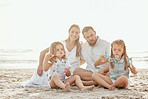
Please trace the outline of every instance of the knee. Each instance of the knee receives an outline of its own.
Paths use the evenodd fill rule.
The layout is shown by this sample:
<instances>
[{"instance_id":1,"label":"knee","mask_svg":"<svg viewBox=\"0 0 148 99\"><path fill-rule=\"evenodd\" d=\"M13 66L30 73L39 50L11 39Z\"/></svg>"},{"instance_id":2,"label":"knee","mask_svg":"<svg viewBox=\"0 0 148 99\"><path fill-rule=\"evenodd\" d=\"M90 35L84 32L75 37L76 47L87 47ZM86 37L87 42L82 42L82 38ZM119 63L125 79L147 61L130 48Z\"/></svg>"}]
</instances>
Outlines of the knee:
<instances>
[{"instance_id":1,"label":"knee","mask_svg":"<svg viewBox=\"0 0 148 99\"><path fill-rule=\"evenodd\" d=\"M73 75L75 75L79 74L79 69L81 68L76 68L73 73Z\"/></svg>"},{"instance_id":2,"label":"knee","mask_svg":"<svg viewBox=\"0 0 148 99\"><path fill-rule=\"evenodd\" d=\"M57 79L59 77L57 75L53 75L52 78L53 79Z\"/></svg>"},{"instance_id":3,"label":"knee","mask_svg":"<svg viewBox=\"0 0 148 99\"><path fill-rule=\"evenodd\" d=\"M128 79L125 75L121 75L123 76L119 76L121 77L120 80L122 81L123 87L124 89L128 84Z\"/></svg>"},{"instance_id":4,"label":"knee","mask_svg":"<svg viewBox=\"0 0 148 99\"><path fill-rule=\"evenodd\" d=\"M80 76L78 75L74 75L75 80L76 79L80 79Z\"/></svg>"},{"instance_id":5,"label":"knee","mask_svg":"<svg viewBox=\"0 0 148 99\"><path fill-rule=\"evenodd\" d=\"M125 75L121 75L120 78L122 81L128 81L128 79Z\"/></svg>"},{"instance_id":6,"label":"knee","mask_svg":"<svg viewBox=\"0 0 148 99\"><path fill-rule=\"evenodd\" d=\"M92 73L92 78L95 79L98 74L96 73Z\"/></svg>"}]
</instances>

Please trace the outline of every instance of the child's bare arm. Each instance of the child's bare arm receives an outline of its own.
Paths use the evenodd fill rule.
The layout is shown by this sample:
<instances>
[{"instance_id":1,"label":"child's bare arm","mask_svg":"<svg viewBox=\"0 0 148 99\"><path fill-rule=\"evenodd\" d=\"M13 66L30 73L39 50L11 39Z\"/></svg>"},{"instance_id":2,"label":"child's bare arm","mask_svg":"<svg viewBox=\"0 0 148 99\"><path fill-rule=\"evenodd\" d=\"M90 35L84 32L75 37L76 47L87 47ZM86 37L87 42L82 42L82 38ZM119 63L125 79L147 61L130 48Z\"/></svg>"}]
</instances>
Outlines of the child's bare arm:
<instances>
[{"instance_id":1,"label":"child's bare arm","mask_svg":"<svg viewBox=\"0 0 148 99\"><path fill-rule=\"evenodd\" d=\"M108 62L108 60L107 60L105 55L102 55L98 58L100 59L98 59L94 62L94 66L98 66Z\"/></svg>"},{"instance_id":2,"label":"child's bare arm","mask_svg":"<svg viewBox=\"0 0 148 99\"><path fill-rule=\"evenodd\" d=\"M69 68L65 68L65 72L67 77L71 76L71 72L70 72Z\"/></svg>"},{"instance_id":3,"label":"child's bare arm","mask_svg":"<svg viewBox=\"0 0 148 99\"><path fill-rule=\"evenodd\" d=\"M85 60L80 59L80 65L83 65L85 62Z\"/></svg>"},{"instance_id":4,"label":"child's bare arm","mask_svg":"<svg viewBox=\"0 0 148 99\"><path fill-rule=\"evenodd\" d=\"M97 72L100 74L101 74L105 73L109 71L109 65L106 66Z\"/></svg>"},{"instance_id":5,"label":"child's bare arm","mask_svg":"<svg viewBox=\"0 0 148 99\"><path fill-rule=\"evenodd\" d=\"M137 74L136 68L132 65L132 68L129 64L129 67L131 71L133 74Z\"/></svg>"}]
</instances>

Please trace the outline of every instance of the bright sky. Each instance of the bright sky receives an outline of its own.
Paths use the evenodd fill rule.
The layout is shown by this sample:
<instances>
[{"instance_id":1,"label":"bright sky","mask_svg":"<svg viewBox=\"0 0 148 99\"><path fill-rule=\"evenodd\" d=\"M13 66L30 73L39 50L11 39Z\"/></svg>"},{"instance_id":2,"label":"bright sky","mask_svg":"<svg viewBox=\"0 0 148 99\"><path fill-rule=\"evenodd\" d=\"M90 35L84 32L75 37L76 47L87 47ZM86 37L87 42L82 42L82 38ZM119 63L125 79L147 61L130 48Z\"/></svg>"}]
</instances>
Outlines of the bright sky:
<instances>
[{"instance_id":1,"label":"bright sky","mask_svg":"<svg viewBox=\"0 0 148 99\"><path fill-rule=\"evenodd\" d=\"M80 25L81 31L84 26L88 26L88 25L92 26L100 37L110 42L110 43L114 40L119 39L123 39L127 46L128 51L135 51L133 52L142 51L148 51L148 5L148 0L0 0L0 49L7 48L24 48L22 49L31 48L36 48L43 49L47 47L54 41L60 41L67 38L68 34L68 29L72 24L76 24ZM81 33L81 40L84 41L83 37Z\"/></svg>"}]
</instances>

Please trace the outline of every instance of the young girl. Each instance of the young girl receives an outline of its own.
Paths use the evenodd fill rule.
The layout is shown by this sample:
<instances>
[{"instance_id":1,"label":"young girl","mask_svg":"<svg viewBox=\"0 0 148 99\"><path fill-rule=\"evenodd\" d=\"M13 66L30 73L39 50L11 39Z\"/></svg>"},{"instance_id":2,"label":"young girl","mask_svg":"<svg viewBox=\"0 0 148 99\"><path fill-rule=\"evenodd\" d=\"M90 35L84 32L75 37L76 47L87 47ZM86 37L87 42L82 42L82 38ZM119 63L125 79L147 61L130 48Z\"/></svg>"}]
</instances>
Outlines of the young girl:
<instances>
[{"instance_id":1,"label":"young girl","mask_svg":"<svg viewBox=\"0 0 148 99\"><path fill-rule=\"evenodd\" d=\"M129 83L128 81L129 77L129 69L130 67L130 71L134 74L137 74L137 72L135 68L132 64L130 59L128 57L126 52L126 48L125 44L123 40L116 40L112 42L111 47L111 55L109 59L109 56L105 55L100 56L100 58L99 59L95 61L95 65L100 65L105 63L108 62L110 63L110 67L109 65L108 69L110 73L110 77L105 76L100 74L94 73L92 75L93 78L98 84L111 90L115 88L116 87L122 88L126 88Z\"/></svg>"},{"instance_id":2,"label":"young girl","mask_svg":"<svg viewBox=\"0 0 148 99\"><path fill-rule=\"evenodd\" d=\"M64 74L65 72L66 76L70 76L71 74L69 69L70 65L67 61L65 53L65 50L63 44L60 42L55 42L51 44L50 49L50 54L48 54L45 58L44 65L43 63L44 71L48 72L48 81L49 87L53 88L57 88L59 87L67 91L70 91L70 84L74 83L75 82L78 87L79 87L81 91L87 90L91 90L95 87L93 86L85 86L83 85L81 80L79 76L76 75L69 78L67 78L72 80L65 81L65 77ZM69 82L70 81L72 82Z\"/></svg>"}]
</instances>

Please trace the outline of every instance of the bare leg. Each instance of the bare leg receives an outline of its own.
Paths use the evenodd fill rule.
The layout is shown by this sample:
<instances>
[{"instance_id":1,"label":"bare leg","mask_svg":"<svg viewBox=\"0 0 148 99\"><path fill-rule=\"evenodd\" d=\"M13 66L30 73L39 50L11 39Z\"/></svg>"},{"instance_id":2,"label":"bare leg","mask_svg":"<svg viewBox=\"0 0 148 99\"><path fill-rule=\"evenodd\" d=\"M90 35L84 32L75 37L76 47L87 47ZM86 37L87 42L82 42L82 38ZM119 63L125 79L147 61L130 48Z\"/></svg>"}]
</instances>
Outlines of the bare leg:
<instances>
[{"instance_id":1,"label":"bare leg","mask_svg":"<svg viewBox=\"0 0 148 99\"><path fill-rule=\"evenodd\" d=\"M93 80L92 76L92 72L90 72L86 70L81 68L78 68L74 70L73 74L75 75L79 75L81 79L85 81L89 81Z\"/></svg>"},{"instance_id":2,"label":"bare leg","mask_svg":"<svg viewBox=\"0 0 148 99\"><path fill-rule=\"evenodd\" d=\"M110 90L114 89L115 88L111 85L112 83L111 79L108 77L97 73L93 73L92 76L93 78L98 84L107 88Z\"/></svg>"},{"instance_id":3,"label":"bare leg","mask_svg":"<svg viewBox=\"0 0 148 99\"><path fill-rule=\"evenodd\" d=\"M112 85L112 86L122 88L126 88L128 84L128 78L125 76L123 75L119 77Z\"/></svg>"},{"instance_id":4,"label":"bare leg","mask_svg":"<svg viewBox=\"0 0 148 99\"><path fill-rule=\"evenodd\" d=\"M57 75L54 75L51 80L50 83L51 88L55 88L59 87L67 91L68 93L70 90L70 86L69 82L65 84L61 81Z\"/></svg>"},{"instance_id":5,"label":"bare leg","mask_svg":"<svg viewBox=\"0 0 148 99\"><path fill-rule=\"evenodd\" d=\"M110 77L110 73L108 72L104 75Z\"/></svg>"},{"instance_id":6,"label":"bare leg","mask_svg":"<svg viewBox=\"0 0 148 99\"><path fill-rule=\"evenodd\" d=\"M65 83L70 82L68 83L73 84L75 81L75 83L81 91L89 90L93 90L94 86L93 85L91 86L84 86L79 76L77 75L75 75L71 77L67 79L66 79Z\"/></svg>"},{"instance_id":7,"label":"bare leg","mask_svg":"<svg viewBox=\"0 0 148 99\"><path fill-rule=\"evenodd\" d=\"M88 86L93 85L97 85L97 84L94 80L92 81L82 81L83 83L83 85Z\"/></svg>"}]
</instances>

